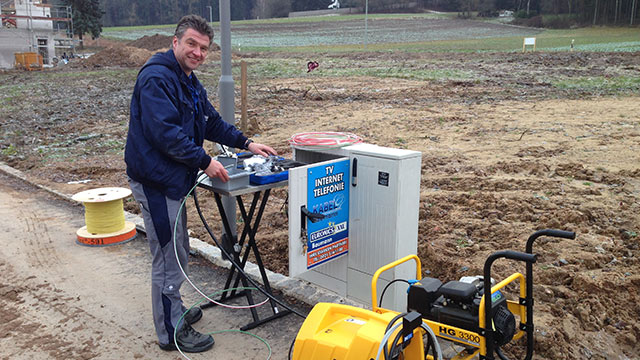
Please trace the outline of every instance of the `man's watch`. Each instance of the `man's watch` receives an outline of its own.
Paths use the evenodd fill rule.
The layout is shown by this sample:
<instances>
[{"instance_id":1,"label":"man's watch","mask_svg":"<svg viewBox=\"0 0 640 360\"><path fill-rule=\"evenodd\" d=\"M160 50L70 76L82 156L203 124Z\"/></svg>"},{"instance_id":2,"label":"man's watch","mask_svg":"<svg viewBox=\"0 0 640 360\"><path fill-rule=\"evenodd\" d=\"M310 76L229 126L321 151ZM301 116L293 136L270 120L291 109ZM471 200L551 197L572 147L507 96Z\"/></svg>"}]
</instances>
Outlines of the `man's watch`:
<instances>
[{"instance_id":1,"label":"man's watch","mask_svg":"<svg viewBox=\"0 0 640 360\"><path fill-rule=\"evenodd\" d=\"M254 142L252 139L247 139L244 145L244 148L247 150L249 150L249 145Z\"/></svg>"}]
</instances>

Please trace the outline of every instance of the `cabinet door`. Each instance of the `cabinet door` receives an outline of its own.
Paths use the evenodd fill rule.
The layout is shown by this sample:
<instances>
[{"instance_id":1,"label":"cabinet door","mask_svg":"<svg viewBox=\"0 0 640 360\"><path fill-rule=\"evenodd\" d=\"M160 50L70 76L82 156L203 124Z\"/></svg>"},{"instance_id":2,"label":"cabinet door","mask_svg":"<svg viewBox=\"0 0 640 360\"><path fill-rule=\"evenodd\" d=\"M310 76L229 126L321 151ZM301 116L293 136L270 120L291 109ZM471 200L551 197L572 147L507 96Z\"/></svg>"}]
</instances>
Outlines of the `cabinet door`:
<instances>
[{"instance_id":1,"label":"cabinet door","mask_svg":"<svg viewBox=\"0 0 640 360\"><path fill-rule=\"evenodd\" d=\"M289 275L300 277L340 293L344 293L346 274L346 255L348 251L349 235L348 217L349 213L349 189L350 179L348 158L341 158L289 169ZM313 222L303 209L309 214L320 214L323 218Z\"/></svg>"},{"instance_id":2,"label":"cabinet door","mask_svg":"<svg viewBox=\"0 0 640 360\"><path fill-rule=\"evenodd\" d=\"M396 229L398 186L398 161L368 155L354 154L350 156L355 175L355 185L351 187L350 217L351 221L351 250L348 262L349 267L371 275L380 267L396 260Z\"/></svg>"}]
</instances>

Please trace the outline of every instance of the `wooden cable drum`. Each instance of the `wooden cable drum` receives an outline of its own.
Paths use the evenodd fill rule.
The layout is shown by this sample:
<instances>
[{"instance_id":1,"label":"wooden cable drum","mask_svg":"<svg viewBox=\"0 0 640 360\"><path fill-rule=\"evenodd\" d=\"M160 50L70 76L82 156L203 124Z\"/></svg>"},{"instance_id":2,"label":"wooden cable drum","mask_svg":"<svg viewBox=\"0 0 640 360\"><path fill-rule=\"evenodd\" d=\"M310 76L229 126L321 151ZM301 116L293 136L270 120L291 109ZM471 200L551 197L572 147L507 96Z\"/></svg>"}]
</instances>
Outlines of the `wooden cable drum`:
<instances>
[{"instance_id":1,"label":"wooden cable drum","mask_svg":"<svg viewBox=\"0 0 640 360\"><path fill-rule=\"evenodd\" d=\"M85 207L85 226L81 228L77 231L77 242L82 245L91 246L105 246L123 243L134 239L136 235L135 223L125 221L123 205L123 199L131 195L131 190L123 188L110 187L87 190L76 194L71 198L76 201L82 202Z\"/></svg>"}]
</instances>

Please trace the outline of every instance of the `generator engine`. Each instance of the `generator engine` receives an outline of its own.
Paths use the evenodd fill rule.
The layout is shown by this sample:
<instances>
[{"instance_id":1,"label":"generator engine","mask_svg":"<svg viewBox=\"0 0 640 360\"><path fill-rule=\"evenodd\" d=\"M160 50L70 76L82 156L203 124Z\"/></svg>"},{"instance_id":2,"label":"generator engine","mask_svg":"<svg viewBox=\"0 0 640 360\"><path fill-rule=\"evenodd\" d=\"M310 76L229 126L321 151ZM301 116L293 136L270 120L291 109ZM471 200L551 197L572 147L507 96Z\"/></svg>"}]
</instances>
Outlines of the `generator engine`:
<instances>
[{"instance_id":1,"label":"generator engine","mask_svg":"<svg viewBox=\"0 0 640 360\"><path fill-rule=\"evenodd\" d=\"M440 280L433 278L424 278L410 286L408 293L408 311L418 311L425 319L479 333L479 311L481 299L484 294L483 277L478 275L473 277L464 277L457 281L449 281L443 285ZM496 291L491 295L492 306L491 321L495 330L495 345L501 346L511 341L516 331L515 316L508 310L506 298L502 292Z\"/></svg>"}]
</instances>

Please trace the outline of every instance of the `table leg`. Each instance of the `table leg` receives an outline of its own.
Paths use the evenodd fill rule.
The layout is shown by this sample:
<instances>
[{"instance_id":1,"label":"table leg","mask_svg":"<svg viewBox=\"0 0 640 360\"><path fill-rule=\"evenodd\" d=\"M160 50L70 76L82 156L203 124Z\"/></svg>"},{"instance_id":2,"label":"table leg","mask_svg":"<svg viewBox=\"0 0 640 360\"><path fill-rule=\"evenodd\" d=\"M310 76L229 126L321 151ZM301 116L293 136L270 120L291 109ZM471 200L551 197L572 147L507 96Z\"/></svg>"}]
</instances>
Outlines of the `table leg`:
<instances>
[{"instance_id":1,"label":"table leg","mask_svg":"<svg viewBox=\"0 0 640 360\"><path fill-rule=\"evenodd\" d=\"M232 290L230 293L224 292L219 299L220 302L241 296L246 296L248 304L251 305L255 304L250 290L244 290L236 293L236 290ZM221 216L225 233L229 235L232 234L230 225L227 218L219 193L214 193L214 197ZM232 289L229 287L236 272L236 268L232 267L226 281L224 290ZM245 277L239 272L238 272L235 280L241 280L243 287L249 287L249 284ZM255 308L250 308L251 313L254 320L259 318ZM211 302L208 302L200 307L202 308L206 308L217 305ZM239 255L234 249L233 255L234 261L239 262ZM234 288L238 287L238 281L236 281ZM244 269L244 264L240 267Z\"/></svg>"},{"instance_id":2,"label":"table leg","mask_svg":"<svg viewBox=\"0 0 640 360\"><path fill-rule=\"evenodd\" d=\"M245 208L241 196L236 196L237 200L244 224L241 236L237 243L240 247L240 251L233 251L233 258L240 268L244 269L251 251L253 251L260 274L263 281L265 292L271 295L273 295L263 263L256 242L255 237L270 194L270 189L266 189L260 201L260 192L255 192L252 201L248 214ZM241 330L249 330L267 322L291 313L291 310L282 310L278 309L276 302L271 299L270 303L273 315L260 319L260 318L255 308L250 308L251 313L254 321L242 327ZM244 275L234 267L232 267L226 281L224 290L227 290L238 287L241 282L244 287L248 287L248 281ZM242 296L246 296L249 305L255 305L250 289L237 292L235 290L221 294L220 301ZM231 234L231 227L227 219L225 211L219 194L214 192L214 196L217 204L226 234ZM209 302L200 307L204 308L216 305ZM259 201L260 205L256 214L255 211ZM245 248L245 240L248 240ZM243 254L241 249L245 249ZM233 281L233 287L230 286Z\"/></svg>"},{"instance_id":3,"label":"table leg","mask_svg":"<svg viewBox=\"0 0 640 360\"><path fill-rule=\"evenodd\" d=\"M241 198L238 196L238 205L245 224L243 231L243 237L245 236L245 232L248 232L248 247L243 257L243 267L250 251L253 250L257 265L261 275L266 292L273 295L264 266L255 239L255 235L257 231L270 194L270 189L265 189L263 197L258 211L252 225L251 222L252 214L247 215ZM254 322L248 324L241 328L242 331L252 329L264 323L288 314L292 311L286 310L280 311L274 301L270 299L270 304L272 309L273 315L262 319L258 319L254 317ZM254 209L256 198L254 197L251 210Z\"/></svg>"}]
</instances>

